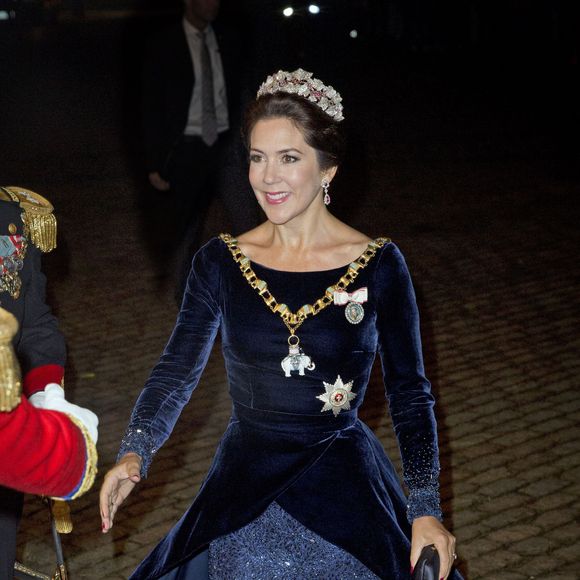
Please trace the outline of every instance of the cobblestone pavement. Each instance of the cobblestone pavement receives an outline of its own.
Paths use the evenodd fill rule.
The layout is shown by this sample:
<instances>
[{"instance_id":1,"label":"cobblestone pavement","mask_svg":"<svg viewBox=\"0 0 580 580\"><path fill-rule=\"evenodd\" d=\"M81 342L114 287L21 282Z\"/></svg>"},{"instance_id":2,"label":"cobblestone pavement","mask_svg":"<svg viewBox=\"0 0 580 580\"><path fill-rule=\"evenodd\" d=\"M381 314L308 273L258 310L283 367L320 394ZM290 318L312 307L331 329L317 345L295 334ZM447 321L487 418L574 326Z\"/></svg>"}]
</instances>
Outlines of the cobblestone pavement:
<instances>
[{"instance_id":1,"label":"cobblestone pavement","mask_svg":"<svg viewBox=\"0 0 580 580\"><path fill-rule=\"evenodd\" d=\"M522 151L516 137L503 134L501 125L486 108L460 107L453 122L437 124L430 116L449 95L442 89L432 92L433 109L411 115L403 103L391 103L396 113L377 116L379 105L360 110L362 124L369 128L367 194L338 204L340 212L371 235L390 235L405 252L418 291L428 372L437 394L442 456L442 493L448 522L457 537L460 569L472 580L580 579L580 502L579 373L580 279L577 176L549 150L547 157ZM176 311L170 289L159 289L144 247L136 207L138 190L124 161L123 147L107 109L109 87L100 84L86 104L78 93L64 96L52 110L50 136L41 133L27 143L23 135L9 156L8 181L35 188L53 200L59 217L60 247L45 261L52 295L71 354L67 376L69 397L100 414L100 479L114 459L132 404L171 330ZM72 579L125 578L190 504L210 462L229 412L226 378L217 345L198 388L168 444L160 451L149 475L123 507L111 534L101 535L97 504L98 487L71 505L76 529L63 541ZM45 511L35 498L27 499L18 549L23 561L49 571L53 555ZM377 370L362 413L398 466L397 453ZM205 230L209 237L224 228L223 208L215 205ZM73 90L73 78L52 78L49 69L43 82ZM42 115L31 105L22 107L31 127ZM53 142L63 142L70 156L50 150ZM80 136L72 129L83 114L86 130ZM27 90L33 81L20 78Z\"/></svg>"}]
</instances>

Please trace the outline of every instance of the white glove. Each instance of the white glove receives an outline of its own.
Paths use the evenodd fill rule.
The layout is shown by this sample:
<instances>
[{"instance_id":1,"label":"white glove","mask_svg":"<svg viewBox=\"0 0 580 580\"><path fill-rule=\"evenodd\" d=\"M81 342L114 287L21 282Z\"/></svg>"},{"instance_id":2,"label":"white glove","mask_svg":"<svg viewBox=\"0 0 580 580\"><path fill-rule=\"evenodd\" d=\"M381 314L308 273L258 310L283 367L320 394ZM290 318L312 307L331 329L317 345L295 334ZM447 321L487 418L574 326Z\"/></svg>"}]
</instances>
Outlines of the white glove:
<instances>
[{"instance_id":1,"label":"white glove","mask_svg":"<svg viewBox=\"0 0 580 580\"><path fill-rule=\"evenodd\" d=\"M36 392L28 398L28 402L38 409L44 409L45 399L45 394L44 390Z\"/></svg>"},{"instance_id":2,"label":"white glove","mask_svg":"<svg viewBox=\"0 0 580 580\"><path fill-rule=\"evenodd\" d=\"M92 440L96 445L98 438L98 417L90 410L71 403L66 400L63 388L59 385L55 383L51 383L46 386L44 390L33 394L29 399L30 403L37 408L41 409L57 411L73 416L85 426Z\"/></svg>"}]
</instances>

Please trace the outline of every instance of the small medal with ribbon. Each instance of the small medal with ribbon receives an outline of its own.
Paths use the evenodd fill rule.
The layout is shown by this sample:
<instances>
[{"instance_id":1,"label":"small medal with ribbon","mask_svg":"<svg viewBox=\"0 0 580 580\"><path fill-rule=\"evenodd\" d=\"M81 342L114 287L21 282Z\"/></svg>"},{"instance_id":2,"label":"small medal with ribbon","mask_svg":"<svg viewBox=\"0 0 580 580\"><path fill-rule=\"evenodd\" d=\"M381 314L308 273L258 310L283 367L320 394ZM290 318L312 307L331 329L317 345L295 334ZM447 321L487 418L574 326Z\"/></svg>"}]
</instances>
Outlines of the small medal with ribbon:
<instances>
[{"instance_id":1,"label":"small medal with ribbon","mask_svg":"<svg viewBox=\"0 0 580 580\"><path fill-rule=\"evenodd\" d=\"M334 304L340 306L345 306L345 316L349 323L354 324L358 324L363 320L365 312L362 304L368 300L368 291L367 287L363 287L350 293L344 290L335 290L333 295L334 299Z\"/></svg>"}]
</instances>

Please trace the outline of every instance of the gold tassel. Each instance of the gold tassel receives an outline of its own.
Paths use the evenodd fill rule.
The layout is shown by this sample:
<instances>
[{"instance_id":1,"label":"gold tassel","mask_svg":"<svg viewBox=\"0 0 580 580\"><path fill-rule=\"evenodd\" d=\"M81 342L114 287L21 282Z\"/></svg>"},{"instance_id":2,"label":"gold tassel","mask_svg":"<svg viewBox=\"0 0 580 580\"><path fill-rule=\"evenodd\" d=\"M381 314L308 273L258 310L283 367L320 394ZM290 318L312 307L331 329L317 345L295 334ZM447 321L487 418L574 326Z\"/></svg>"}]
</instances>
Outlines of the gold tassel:
<instances>
[{"instance_id":1,"label":"gold tassel","mask_svg":"<svg viewBox=\"0 0 580 580\"><path fill-rule=\"evenodd\" d=\"M70 508L67 502L62 500L52 500L52 513L56 528L59 534L67 534L71 533L73 529L73 525L70 512Z\"/></svg>"},{"instance_id":2,"label":"gold tassel","mask_svg":"<svg viewBox=\"0 0 580 580\"><path fill-rule=\"evenodd\" d=\"M19 405L21 396L21 378L19 365L18 365L12 344L12 340L18 329L18 324L16 318L9 312L0 307L0 412L10 412Z\"/></svg>"}]
</instances>

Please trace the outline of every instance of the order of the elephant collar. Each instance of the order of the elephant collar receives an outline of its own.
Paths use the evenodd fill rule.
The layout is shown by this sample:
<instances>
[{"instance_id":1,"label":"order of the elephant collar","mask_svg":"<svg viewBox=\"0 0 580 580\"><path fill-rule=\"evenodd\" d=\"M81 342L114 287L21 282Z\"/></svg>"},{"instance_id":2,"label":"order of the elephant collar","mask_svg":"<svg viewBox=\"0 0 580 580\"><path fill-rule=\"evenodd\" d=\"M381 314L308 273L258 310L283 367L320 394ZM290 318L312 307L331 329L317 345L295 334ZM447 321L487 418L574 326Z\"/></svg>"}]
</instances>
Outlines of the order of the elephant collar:
<instances>
[{"instance_id":1,"label":"order of the elephant collar","mask_svg":"<svg viewBox=\"0 0 580 580\"><path fill-rule=\"evenodd\" d=\"M315 366L311 358L303 353L299 346L300 339L295 333L307 318L315 316L334 302L334 295L336 291L345 291L353 282L372 259L380 248L390 241L388 238L378 238L370 242L359 258L347 266L345 272L335 284L327 288L323 296L311 304L304 304L295 314L285 303L279 303L269 290L266 281L259 278L251 267L251 261L246 257L237 244L237 240L228 234L220 234L220 239L225 243L247 282L259 295L270 310L281 317L290 334L288 339L289 349L288 355L280 362L286 377L290 377L292 372L298 372L302 377L305 370L313 370Z\"/></svg>"}]
</instances>

